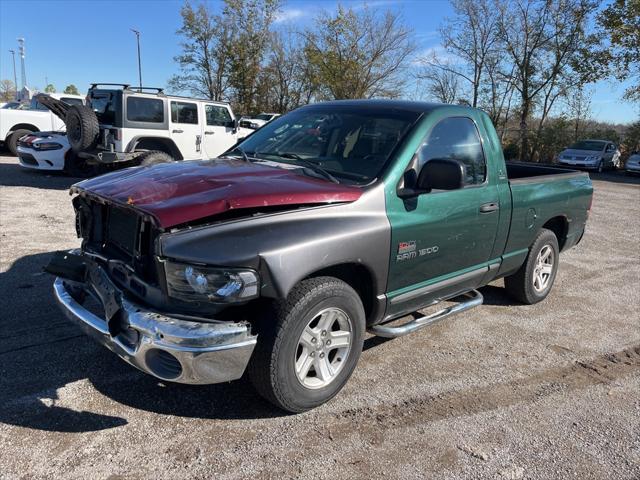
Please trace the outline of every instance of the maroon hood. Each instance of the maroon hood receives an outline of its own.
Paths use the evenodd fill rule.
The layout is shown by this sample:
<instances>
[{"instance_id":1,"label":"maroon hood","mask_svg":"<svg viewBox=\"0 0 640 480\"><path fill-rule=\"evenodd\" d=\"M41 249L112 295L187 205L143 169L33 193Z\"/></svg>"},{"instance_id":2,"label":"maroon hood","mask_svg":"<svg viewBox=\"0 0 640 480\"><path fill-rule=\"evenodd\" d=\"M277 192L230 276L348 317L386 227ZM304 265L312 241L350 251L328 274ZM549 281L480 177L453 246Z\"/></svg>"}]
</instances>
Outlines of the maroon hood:
<instances>
[{"instance_id":1,"label":"maroon hood","mask_svg":"<svg viewBox=\"0 0 640 480\"><path fill-rule=\"evenodd\" d=\"M207 217L234 209L243 209L284 205L301 205L356 201L361 195L361 190L356 187L335 184L324 180L307 177L286 169L236 160L207 160L203 161L189 161L161 164L151 167L140 167L127 169L80 182L71 188L74 193L83 192L123 206L133 207L152 216L160 227L166 228Z\"/></svg>"}]
</instances>

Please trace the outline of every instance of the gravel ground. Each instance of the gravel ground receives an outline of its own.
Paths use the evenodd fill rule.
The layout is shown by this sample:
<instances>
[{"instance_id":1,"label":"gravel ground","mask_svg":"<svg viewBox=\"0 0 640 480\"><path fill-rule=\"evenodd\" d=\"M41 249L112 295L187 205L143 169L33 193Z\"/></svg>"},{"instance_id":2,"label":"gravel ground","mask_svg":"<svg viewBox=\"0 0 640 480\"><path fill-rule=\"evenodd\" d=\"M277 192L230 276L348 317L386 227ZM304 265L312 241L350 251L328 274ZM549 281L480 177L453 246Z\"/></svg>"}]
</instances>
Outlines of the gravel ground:
<instances>
[{"instance_id":1,"label":"gravel ground","mask_svg":"<svg viewBox=\"0 0 640 480\"><path fill-rule=\"evenodd\" d=\"M132 368L84 336L59 313L52 299L51 278L40 271L53 251L78 246L68 188L75 179L22 170L14 157L0 158L0 478L280 478L385 478L640 479L640 199L640 179L618 174L594 175L595 200L586 236L578 247L563 254L554 290L544 303L533 306L514 305L503 292L501 281L482 289L486 305L404 338L388 341L369 337L358 367L344 391L328 404L302 415L285 415L257 397L247 381L201 387L164 384Z\"/></svg>"}]
</instances>

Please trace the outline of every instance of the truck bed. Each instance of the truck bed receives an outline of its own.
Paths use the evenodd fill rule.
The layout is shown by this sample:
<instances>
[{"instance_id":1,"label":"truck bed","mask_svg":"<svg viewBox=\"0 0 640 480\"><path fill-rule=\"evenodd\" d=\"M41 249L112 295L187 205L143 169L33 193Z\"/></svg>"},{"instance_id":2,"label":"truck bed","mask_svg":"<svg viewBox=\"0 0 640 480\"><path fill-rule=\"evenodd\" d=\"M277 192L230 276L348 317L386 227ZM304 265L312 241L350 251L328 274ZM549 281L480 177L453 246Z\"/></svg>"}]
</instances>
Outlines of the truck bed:
<instances>
[{"instance_id":1,"label":"truck bed","mask_svg":"<svg viewBox=\"0 0 640 480\"><path fill-rule=\"evenodd\" d=\"M576 176L583 176L588 174L574 170L545 165L533 165L528 163L514 162L506 162L507 176L510 182L525 183L545 181L554 178L566 178Z\"/></svg>"}]
</instances>

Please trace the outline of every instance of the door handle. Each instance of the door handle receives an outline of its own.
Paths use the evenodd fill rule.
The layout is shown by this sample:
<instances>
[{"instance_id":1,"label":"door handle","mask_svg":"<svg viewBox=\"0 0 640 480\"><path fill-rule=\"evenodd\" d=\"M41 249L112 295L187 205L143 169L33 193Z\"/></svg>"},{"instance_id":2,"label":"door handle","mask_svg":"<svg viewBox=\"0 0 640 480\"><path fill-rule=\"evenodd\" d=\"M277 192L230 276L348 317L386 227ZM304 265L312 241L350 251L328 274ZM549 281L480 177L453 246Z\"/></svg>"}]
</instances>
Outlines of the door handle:
<instances>
[{"instance_id":1,"label":"door handle","mask_svg":"<svg viewBox=\"0 0 640 480\"><path fill-rule=\"evenodd\" d=\"M205 135L212 135L216 132L212 131L205 131L205 133L204 131Z\"/></svg>"},{"instance_id":2,"label":"door handle","mask_svg":"<svg viewBox=\"0 0 640 480\"><path fill-rule=\"evenodd\" d=\"M490 213L499 210L499 204L496 202L490 202L481 205L479 211L480 209L480 213Z\"/></svg>"},{"instance_id":3,"label":"door handle","mask_svg":"<svg viewBox=\"0 0 640 480\"><path fill-rule=\"evenodd\" d=\"M172 133L183 133L184 131L180 129L176 129L172 130Z\"/></svg>"}]
</instances>

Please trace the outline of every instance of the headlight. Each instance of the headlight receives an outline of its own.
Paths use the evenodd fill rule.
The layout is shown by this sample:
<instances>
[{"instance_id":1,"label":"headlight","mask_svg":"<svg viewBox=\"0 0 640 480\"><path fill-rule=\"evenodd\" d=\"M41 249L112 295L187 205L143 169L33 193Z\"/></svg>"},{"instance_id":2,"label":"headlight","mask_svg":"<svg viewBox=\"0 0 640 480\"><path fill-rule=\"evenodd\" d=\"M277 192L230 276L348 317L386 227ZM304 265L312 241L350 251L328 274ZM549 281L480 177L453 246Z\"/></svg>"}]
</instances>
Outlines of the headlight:
<instances>
[{"instance_id":1,"label":"headlight","mask_svg":"<svg viewBox=\"0 0 640 480\"><path fill-rule=\"evenodd\" d=\"M43 151L48 150L54 150L61 149L62 145L58 143L52 142L42 142L38 143L33 143L32 146L35 150L39 150Z\"/></svg>"},{"instance_id":2,"label":"headlight","mask_svg":"<svg viewBox=\"0 0 640 480\"><path fill-rule=\"evenodd\" d=\"M249 128L253 129L257 129L261 126L259 124L255 123L251 122L253 123L250 123L250 127Z\"/></svg>"},{"instance_id":3,"label":"headlight","mask_svg":"<svg viewBox=\"0 0 640 480\"><path fill-rule=\"evenodd\" d=\"M586 163L587 162L595 162L599 161L599 157L597 156L589 156L585 158Z\"/></svg>"},{"instance_id":4,"label":"headlight","mask_svg":"<svg viewBox=\"0 0 640 480\"><path fill-rule=\"evenodd\" d=\"M255 271L245 269L209 267L195 265L191 265L168 261L164 264L169 297L191 302L204 301L227 303L246 301L258 297L259 277Z\"/></svg>"}]
</instances>

